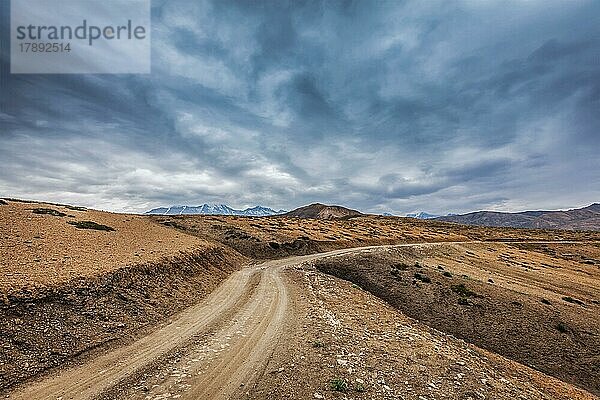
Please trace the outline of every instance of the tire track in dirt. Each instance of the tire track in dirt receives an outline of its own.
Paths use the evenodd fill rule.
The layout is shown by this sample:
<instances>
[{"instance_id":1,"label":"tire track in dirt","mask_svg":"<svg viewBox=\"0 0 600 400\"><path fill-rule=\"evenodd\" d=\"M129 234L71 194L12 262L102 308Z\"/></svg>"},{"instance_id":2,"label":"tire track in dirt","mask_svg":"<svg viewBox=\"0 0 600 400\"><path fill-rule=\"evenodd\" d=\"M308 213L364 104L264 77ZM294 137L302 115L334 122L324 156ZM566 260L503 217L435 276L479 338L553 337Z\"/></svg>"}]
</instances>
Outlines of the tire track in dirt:
<instances>
[{"instance_id":1,"label":"tire track in dirt","mask_svg":"<svg viewBox=\"0 0 600 400\"><path fill-rule=\"evenodd\" d=\"M287 289L280 274L282 267L265 269L260 283L250 302L233 318L236 322L216 334L216 343L224 342L228 338L233 338L223 353L197 373L192 375L196 377L189 382L189 390L182 393L181 399L218 399L239 398L239 393L261 376L269 356L277 344L284 327L284 319L289 318Z\"/></svg>"},{"instance_id":2,"label":"tire track in dirt","mask_svg":"<svg viewBox=\"0 0 600 400\"><path fill-rule=\"evenodd\" d=\"M26 387L10 395L10 399L21 399L25 400L36 399L87 399L92 398L109 389L186 342L196 335L207 332L234 308L253 288L251 281L257 269L247 268L233 274L203 301L179 314L172 322L131 344L109 352L77 367L63 371L38 382L30 384Z\"/></svg>"}]
</instances>

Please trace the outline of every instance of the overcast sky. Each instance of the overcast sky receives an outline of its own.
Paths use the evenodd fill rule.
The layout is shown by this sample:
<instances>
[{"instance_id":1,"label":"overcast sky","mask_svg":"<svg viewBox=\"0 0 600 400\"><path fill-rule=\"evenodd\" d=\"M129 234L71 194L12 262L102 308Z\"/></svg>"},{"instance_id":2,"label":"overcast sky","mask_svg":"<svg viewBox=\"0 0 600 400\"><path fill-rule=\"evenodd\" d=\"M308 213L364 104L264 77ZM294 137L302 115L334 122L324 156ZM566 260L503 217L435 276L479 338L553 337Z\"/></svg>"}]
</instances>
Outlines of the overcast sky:
<instances>
[{"instance_id":1,"label":"overcast sky","mask_svg":"<svg viewBox=\"0 0 600 400\"><path fill-rule=\"evenodd\" d=\"M443 1L368 1L286 2L152 1L152 75L9 75L8 70L8 1L1 1L2 69L0 80L0 195L71 203L115 211L143 211L160 205L222 203L237 207L259 205L289 209L312 202L339 204L369 212L465 212L483 209L513 211L580 207L600 199L600 1Z\"/></svg>"}]
</instances>

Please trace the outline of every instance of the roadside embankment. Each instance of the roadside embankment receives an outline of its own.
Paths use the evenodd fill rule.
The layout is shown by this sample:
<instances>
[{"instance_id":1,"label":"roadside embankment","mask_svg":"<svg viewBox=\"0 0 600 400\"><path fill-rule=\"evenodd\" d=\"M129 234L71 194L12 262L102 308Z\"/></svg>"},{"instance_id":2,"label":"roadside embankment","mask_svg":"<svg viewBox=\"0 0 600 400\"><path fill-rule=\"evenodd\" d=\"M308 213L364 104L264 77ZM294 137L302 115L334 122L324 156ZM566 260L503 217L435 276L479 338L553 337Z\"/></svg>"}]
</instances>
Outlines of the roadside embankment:
<instances>
[{"instance_id":1,"label":"roadside embankment","mask_svg":"<svg viewBox=\"0 0 600 400\"><path fill-rule=\"evenodd\" d=\"M55 287L48 287L35 291L23 291L8 295L0 306L0 391L52 368L68 364L85 352L87 357L112 345L120 345L144 334L172 315L196 303L212 291L235 270L239 269L246 259L234 251L221 247L208 247L167 257L157 261L120 268L99 276L78 278Z\"/></svg>"}]
</instances>

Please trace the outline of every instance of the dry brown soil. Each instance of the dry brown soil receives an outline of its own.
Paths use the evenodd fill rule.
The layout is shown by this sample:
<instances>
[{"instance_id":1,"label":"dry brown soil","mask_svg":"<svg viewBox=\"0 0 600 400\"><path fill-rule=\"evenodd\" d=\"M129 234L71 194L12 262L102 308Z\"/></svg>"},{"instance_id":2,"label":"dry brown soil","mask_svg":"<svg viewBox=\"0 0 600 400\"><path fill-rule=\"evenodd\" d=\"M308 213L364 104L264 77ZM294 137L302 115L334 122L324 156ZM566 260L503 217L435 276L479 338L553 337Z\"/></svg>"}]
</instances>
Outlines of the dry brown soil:
<instances>
[{"instance_id":1,"label":"dry brown soil","mask_svg":"<svg viewBox=\"0 0 600 400\"><path fill-rule=\"evenodd\" d=\"M432 221L425 221L409 218L370 216L363 216L329 220L290 218L280 216L255 218L232 216L188 216L152 216L153 220L162 225L173 227L183 232L226 245L251 258L266 259L279 258L291 255L299 255L345 248L374 245L450 241L461 241L484 240L488 241L535 240L600 240L600 232L582 232L551 230L537 230L479 227L468 226Z\"/></svg>"},{"instance_id":2,"label":"dry brown soil","mask_svg":"<svg viewBox=\"0 0 600 400\"><path fill-rule=\"evenodd\" d=\"M429 399L595 399L591 394L520 364L481 349L449 335L431 328L405 315L373 295L346 281L321 273L309 265L289 271L287 277L291 287L295 317L288 327L285 344L277 347L261 380L246 391L246 398L253 399ZM345 385L345 392L335 389Z\"/></svg>"},{"instance_id":3,"label":"dry brown soil","mask_svg":"<svg viewBox=\"0 0 600 400\"><path fill-rule=\"evenodd\" d=\"M79 210L70 206L28 202L7 201L7 205L0 205L0 267L2 274L0 281L0 296L25 291L34 292L40 289L59 286L76 278L97 276L124 267L141 263L156 262L163 258L175 255L180 251L186 251L210 247L208 242L197 237L186 235L155 223L147 217L135 215L110 213L92 210ZM113 228L114 232L88 229L79 229L68 222L91 221ZM50 210L61 213L57 215L45 214L35 214L35 210Z\"/></svg>"},{"instance_id":4,"label":"dry brown soil","mask_svg":"<svg viewBox=\"0 0 600 400\"><path fill-rule=\"evenodd\" d=\"M467 243L389 249L320 260L315 265L320 270L348 280L373 293L406 314L432 327L586 389L596 394L600 392L600 266L554 258L542 252L522 250L522 247L547 246L542 244ZM600 244L586 244L587 258L600 256ZM574 251L572 244L547 244L553 248L567 247Z\"/></svg>"}]
</instances>

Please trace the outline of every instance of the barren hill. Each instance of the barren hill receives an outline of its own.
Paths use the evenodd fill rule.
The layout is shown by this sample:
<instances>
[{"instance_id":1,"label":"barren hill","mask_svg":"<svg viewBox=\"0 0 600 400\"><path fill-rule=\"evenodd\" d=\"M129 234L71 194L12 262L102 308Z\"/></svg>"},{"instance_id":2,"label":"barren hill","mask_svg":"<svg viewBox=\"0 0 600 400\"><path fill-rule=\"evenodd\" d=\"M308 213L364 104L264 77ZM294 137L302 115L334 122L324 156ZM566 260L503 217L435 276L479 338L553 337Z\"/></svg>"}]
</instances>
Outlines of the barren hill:
<instances>
[{"instance_id":1,"label":"barren hill","mask_svg":"<svg viewBox=\"0 0 600 400\"><path fill-rule=\"evenodd\" d=\"M332 205L326 205L318 203L314 203L307 206L301 207L282 215L288 217L302 218L325 219L324 220L344 217L364 215L361 212L340 206Z\"/></svg>"},{"instance_id":2,"label":"barren hill","mask_svg":"<svg viewBox=\"0 0 600 400\"><path fill-rule=\"evenodd\" d=\"M159 225L146 216L112 213L64 205L0 198L0 333L0 391L65 363L72 358L138 333L144 327L153 325L189 306L212 291L233 271L239 268L244 260L239 254L198 237L184 234L167 226Z\"/></svg>"},{"instance_id":3,"label":"barren hill","mask_svg":"<svg viewBox=\"0 0 600 400\"><path fill-rule=\"evenodd\" d=\"M510 213L487 211L482 211L459 215L447 216L436 218L438 220L470 225L501 227L553 229L584 230L600 230L600 203L595 203L591 205L583 208L563 211L528 211L516 213Z\"/></svg>"}]
</instances>

